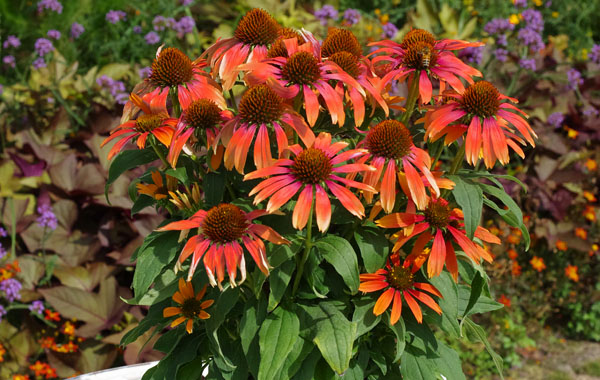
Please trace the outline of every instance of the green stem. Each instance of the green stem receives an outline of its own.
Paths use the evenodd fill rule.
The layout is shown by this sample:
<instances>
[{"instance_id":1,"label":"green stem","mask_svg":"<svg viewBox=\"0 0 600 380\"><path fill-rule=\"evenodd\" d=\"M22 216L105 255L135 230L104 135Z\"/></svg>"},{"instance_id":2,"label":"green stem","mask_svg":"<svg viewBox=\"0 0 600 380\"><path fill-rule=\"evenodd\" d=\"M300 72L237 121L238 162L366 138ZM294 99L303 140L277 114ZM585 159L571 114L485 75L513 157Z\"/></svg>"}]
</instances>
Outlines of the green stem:
<instances>
[{"instance_id":1,"label":"green stem","mask_svg":"<svg viewBox=\"0 0 600 380\"><path fill-rule=\"evenodd\" d=\"M447 175L454 175L462 166L464 160L465 152L465 143L463 142L456 154L455 158L452 162L450 170Z\"/></svg>"},{"instance_id":2,"label":"green stem","mask_svg":"<svg viewBox=\"0 0 600 380\"><path fill-rule=\"evenodd\" d=\"M230 89L229 92L229 97L230 97L233 109L237 112L237 105L236 103L234 94L232 89Z\"/></svg>"},{"instance_id":3,"label":"green stem","mask_svg":"<svg viewBox=\"0 0 600 380\"><path fill-rule=\"evenodd\" d=\"M521 68L519 68L515 74L513 76L508 88L507 88L506 92L506 96L512 96L512 92L517 82L523 69Z\"/></svg>"},{"instance_id":4,"label":"green stem","mask_svg":"<svg viewBox=\"0 0 600 380\"><path fill-rule=\"evenodd\" d=\"M305 247L303 253L297 266L297 271L292 290L292 298L296 294L299 284L303 274L305 264L307 260L309 254L312 247L312 226L314 207L314 196L312 201L307 224L307 229L305 241Z\"/></svg>"},{"instance_id":5,"label":"green stem","mask_svg":"<svg viewBox=\"0 0 600 380\"><path fill-rule=\"evenodd\" d=\"M416 71L414 75L410 86L408 95L406 103L406 110L401 119L401 122L405 124L409 121L415 108L416 102L419 96L419 80L420 72Z\"/></svg>"},{"instance_id":6,"label":"green stem","mask_svg":"<svg viewBox=\"0 0 600 380\"><path fill-rule=\"evenodd\" d=\"M149 139L150 143L158 157L159 157L167 169L170 166L165 156L162 151L161 151L157 145L152 135Z\"/></svg>"},{"instance_id":7,"label":"green stem","mask_svg":"<svg viewBox=\"0 0 600 380\"><path fill-rule=\"evenodd\" d=\"M173 115L171 115L175 118L178 118L181 114L181 108L177 94L177 92L175 91L170 90L170 94L172 106L172 111Z\"/></svg>"}]
</instances>

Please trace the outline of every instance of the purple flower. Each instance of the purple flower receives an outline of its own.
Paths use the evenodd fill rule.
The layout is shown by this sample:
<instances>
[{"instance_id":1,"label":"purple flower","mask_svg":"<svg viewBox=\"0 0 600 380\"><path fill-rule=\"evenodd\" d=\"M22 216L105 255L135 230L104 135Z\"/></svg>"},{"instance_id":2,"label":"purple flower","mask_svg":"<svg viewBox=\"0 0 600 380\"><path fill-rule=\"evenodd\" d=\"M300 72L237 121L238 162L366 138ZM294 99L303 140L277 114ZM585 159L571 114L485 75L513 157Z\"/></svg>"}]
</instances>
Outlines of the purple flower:
<instances>
[{"instance_id":1,"label":"purple flower","mask_svg":"<svg viewBox=\"0 0 600 380\"><path fill-rule=\"evenodd\" d=\"M13 278L9 278L0 282L0 291L4 292L7 300L12 303L15 299L21 299L20 291L22 287L21 283L17 280Z\"/></svg>"},{"instance_id":2,"label":"purple flower","mask_svg":"<svg viewBox=\"0 0 600 380\"><path fill-rule=\"evenodd\" d=\"M60 39L61 35L61 32L57 30L50 30L47 32L47 36L56 40Z\"/></svg>"},{"instance_id":3,"label":"purple flower","mask_svg":"<svg viewBox=\"0 0 600 380\"><path fill-rule=\"evenodd\" d=\"M523 8L527 7L527 0L514 0L514 5L517 7L519 7Z\"/></svg>"},{"instance_id":4,"label":"purple flower","mask_svg":"<svg viewBox=\"0 0 600 380\"><path fill-rule=\"evenodd\" d=\"M162 31L167 28L173 28L176 24L176 22L174 18L166 18L161 15L159 15L154 18L152 22L154 31Z\"/></svg>"},{"instance_id":5,"label":"purple flower","mask_svg":"<svg viewBox=\"0 0 600 380\"><path fill-rule=\"evenodd\" d=\"M541 12L533 9L527 9L521 13L523 19L527 25L527 27L531 28L539 32L543 31L544 25L543 17Z\"/></svg>"},{"instance_id":6,"label":"purple flower","mask_svg":"<svg viewBox=\"0 0 600 380\"><path fill-rule=\"evenodd\" d=\"M0 84L0 96L3 92L3 86L4 85Z\"/></svg>"},{"instance_id":7,"label":"purple flower","mask_svg":"<svg viewBox=\"0 0 600 380\"><path fill-rule=\"evenodd\" d=\"M34 60L32 64L35 69L38 69L46 67L47 65L43 57L41 57Z\"/></svg>"},{"instance_id":8,"label":"purple flower","mask_svg":"<svg viewBox=\"0 0 600 380\"><path fill-rule=\"evenodd\" d=\"M145 35L144 38L147 44L152 45L156 44L156 43L160 42L160 37L156 32L152 31L151 31Z\"/></svg>"},{"instance_id":9,"label":"purple flower","mask_svg":"<svg viewBox=\"0 0 600 380\"><path fill-rule=\"evenodd\" d=\"M126 13L122 11L118 10L110 10L106 15L106 20L111 23L114 24L125 19L126 17Z\"/></svg>"},{"instance_id":10,"label":"purple flower","mask_svg":"<svg viewBox=\"0 0 600 380\"><path fill-rule=\"evenodd\" d=\"M56 216L53 212L51 206L47 204L42 205L38 206L37 211L40 216L36 220L38 224L42 227L46 227L55 230L57 227L57 220Z\"/></svg>"},{"instance_id":11,"label":"purple flower","mask_svg":"<svg viewBox=\"0 0 600 380\"><path fill-rule=\"evenodd\" d=\"M0 321L1 323L2 319L7 313L5 309L1 304L0 307Z\"/></svg>"},{"instance_id":12,"label":"purple flower","mask_svg":"<svg viewBox=\"0 0 600 380\"><path fill-rule=\"evenodd\" d=\"M531 47L534 51L538 51L542 50L545 46L543 42L542 37L540 33L534 29L529 27L519 30L518 35L519 40L525 45Z\"/></svg>"},{"instance_id":13,"label":"purple flower","mask_svg":"<svg viewBox=\"0 0 600 380\"><path fill-rule=\"evenodd\" d=\"M151 73L151 68L149 67L144 67L140 69L139 68L138 73L141 79L145 79L149 77Z\"/></svg>"},{"instance_id":14,"label":"purple flower","mask_svg":"<svg viewBox=\"0 0 600 380\"><path fill-rule=\"evenodd\" d=\"M393 23L389 22L388 22L382 25L383 34L382 32L381 37L382 38L387 38L389 39L394 38L398 31L398 29Z\"/></svg>"},{"instance_id":15,"label":"purple flower","mask_svg":"<svg viewBox=\"0 0 600 380\"><path fill-rule=\"evenodd\" d=\"M12 67L10 68L15 68L16 62L15 57L11 55L6 55L8 56L3 57L3 63L7 66Z\"/></svg>"},{"instance_id":16,"label":"purple flower","mask_svg":"<svg viewBox=\"0 0 600 380\"><path fill-rule=\"evenodd\" d=\"M319 19L322 25L326 25L328 19L334 19L334 20L338 18L338 12L333 6L329 5L324 5L323 7L315 12L314 15L317 19Z\"/></svg>"},{"instance_id":17,"label":"purple flower","mask_svg":"<svg viewBox=\"0 0 600 380\"><path fill-rule=\"evenodd\" d=\"M3 244L0 244L0 260L4 258L5 257L7 253L6 249L1 245Z\"/></svg>"},{"instance_id":18,"label":"purple flower","mask_svg":"<svg viewBox=\"0 0 600 380\"><path fill-rule=\"evenodd\" d=\"M6 237L8 235L5 229L1 227L0 228L0 237Z\"/></svg>"},{"instance_id":19,"label":"purple flower","mask_svg":"<svg viewBox=\"0 0 600 380\"><path fill-rule=\"evenodd\" d=\"M534 58L528 59L524 58L519 60L519 65L523 68L529 70L535 71L536 69L536 63Z\"/></svg>"},{"instance_id":20,"label":"purple flower","mask_svg":"<svg viewBox=\"0 0 600 380\"><path fill-rule=\"evenodd\" d=\"M125 105L129 99L129 94L124 92L116 95L115 98L116 102L121 105Z\"/></svg>"},{"instance_id":21,"label":"purple flower","mask_svg":"<svg viewBox=\"0 0 600 380\"><path fill-rule=\"evenodd\" d=\"M554 112L548 116L547 122L552 126L555 128L560 128L562 125L564 120L564 116L562 113L558 112Z\"/></svg>"},{"instance_id":22,"label":"purple flower","mask_svg":"<svg viewBox=\"0 0 600 380\"><path fill-rule=\"evenodd\" d=\"M463 59L470 63L474 63L477 65L481 64L483 59L483 55L484 47L480 46L481 47L468 47L464 49L460 50L458 54L459 58Z\"/></svg>"},{"instance_id":23,"label":"purple flower","mask_svg":"<svg viewBox=\"0 0 600 380\"><path fill-rule=\"evenodd\" d=\"M514 30L515 26L507 19L495 18L488 22L484 27L484 31L491 35L501 33L505 31L510 31Z\"/></svg>"},{"instance_id":24,"label":"purple flower","mask_svg":"<svg viewBox=\"0 0 600 380\"><path fill-rule=\"evenodd\" d=\"M33 313L42 314L45 308L42 301L38 300L36 300L32 302L33 303L29 306L29 310Z\"/></svg>"},{"instance_id":25,"label":"purple flower","mask_svg":"<svg viewBox=\"0 0 600 380\"><path fill-rule=\"evenodd\" d=\"M133 32L137 34L141 33L142 31L142 27L138 25L137 25L133 27Z\"/></svg>"},{"instance_id":26,"label":"purple flower","mask_svg":"<svg viewBox=\"0 0 600 380\"><path fill-rule=\"evenodd\" d=\"M183 38L186 34L191 33L194 31L195 27L195 22L193 18L189 16L184 16L177 22L173 25L173 30L177 32L178 39L179 38Z\"/></svg>"},{"instance_id":27,"label":"purple flower","mask_svg":"<svg viewBox=\"0 0 600 380\"><path fill-rule=\"evenodd\" d=\"M194 1L195 0L181 0L181 5L183 6L187 6L191 5Z\"/></svg>"},{"instance_id":28,"label":"purple flower","mask_svg":"<svg viewBox=\"0 0 600 380\"><path fill-rule=\"evenodd\" d=\"M496 40L496 43L500 46L506 47L508 45L507 36L506 34L501 34L500 36L499 34Z\"/></svg>"},{"instance_id":29,"label":"purple flower","mask_svg":"<svg viewBox=\"0 0 600 380\"><path fill-rule=\"evenodd\" d=\"M124 93L126 89L124 83L120 81L115 80L107 75L103 75L97 78L96 82L101 88L108 89L112 96L116 98L119 94Z\"/></svg>"},{"instance_id":30,"label":"purple flower","mask_svg":"<svg viewBox=\"0 0 600 380\"><path fill-rule=\"evenodd\" d=\"M45 38L40 38L35 41L34 47L38 55L41 57L54 50L54 47L51 41Z\"/></svg>"},{"instance_id":31,"label":"purple flower","mask_svg":"<svg viewBox=\"0 0 600 380\"><path fill-rule=\"evenodd\" d=\"M589 107L583 110L583 115L585 116L592 117L596 117L599 113L599 111L593 107Z\"/></svg>"},{"instance_id":32,"label":"purple flower","mask_svg":"<svg viewBox=\"0 0 600 380\"><path fill-rule=\"evenodd\" d=\"M75 22L71 25L71 29L70 34L73 39L77 39L85 30L85 28L80 24L76 22Z\"/></svg>"},{"instance_id":33,"label":"purple flower","mask_svg":"<svg viewBox=\"0 0 600 380\"><path fill-rule=\"evenodd\" d=\"M361 16L360 12L356 9L348 8L350 9L346 9L343 15L343 18L346 24L351 26L356 24L361 20Z\"/></svg>"},{"instance_id":34,"label":"purple flower","mask_svg":"<svg viewBox=\"0 0 600 380\"><path fill-rule=\"evenodd\" d=\"M61 3L59 1L55 0L42 0L37 3L38 13L41 13L46 9L54 11L61 15L63 8L63 7Z\"/></svg>"},{"instance_id":35,"label":"purple flower","mask_svg":"<svg viewBox=\"0 0 600 380\"><path fill-rule=\"evenodd\" d=\"M568 89L574 90L580 85L584 83L584 81L581 76L580 72L573 68L567 71L567 73Z\"/></svg>"},{"instance_id":36,"label":"purple flower","mask_svg":"<svg viewBox=\"0 0 600 380\"><path fill-rule=\"evenodd\" d=\"M21 44L20 39L13 35L9 35L6 40L3 44L3 48L6 49L10 47L13 47L18 48Z\"/></svg>"},{"instance_id":37,"label":"purple flower","mask_svg":"<svg viewBox=\"0 0 600 380\"><path fill-rule=\"evenodd\" d=\"M593 62L597 64L600 64L600 44L594 44L589 54L588 53L588 58Z\"/></svg>"}]
</instances>

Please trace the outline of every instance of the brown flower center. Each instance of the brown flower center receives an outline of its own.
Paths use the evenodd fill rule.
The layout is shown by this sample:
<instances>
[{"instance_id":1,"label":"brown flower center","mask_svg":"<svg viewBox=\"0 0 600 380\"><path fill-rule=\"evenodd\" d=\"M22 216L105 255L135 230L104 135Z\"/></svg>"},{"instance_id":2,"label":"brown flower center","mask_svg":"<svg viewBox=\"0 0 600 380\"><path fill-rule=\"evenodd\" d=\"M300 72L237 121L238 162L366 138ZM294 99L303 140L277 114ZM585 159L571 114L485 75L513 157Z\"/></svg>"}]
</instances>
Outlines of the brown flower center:
<instances>
[{"instance_id":1,"label":"brown flower center","mask_svg":"<svg viewBox=\"0 0 600 380\"><path fill-rule=\"evenodd\" d=\"M494 85L486 81L480 81L470 86L465 91L461 103L467 113L478 116L482 118L490 117L496 115L500 105L499 92Z\"/></svg>"},{"instance_id":2,"label":"brown flower center","mask_svg":"<svg viewBox=\"0 0 600 380\"><path fill-rule=\"evenodd\" d=\"M283 78L289 81L293 84L298 84L302 85L307 84L311 84L317 81L320 77L320 69L318 60L311 54L305 51L301 51L293 54L287 61L282 70L282 74Z\"/></svg>"},{"instance_id":3,"label":"brown flower center","mask_svg":"<svg viewBox=\"0 0 600 380\"><path fill-rule=\"evenodd\" d=\"M240 21L234 33L234 37L245 44L250 45L270 45L276 40L279 35L280 26L274 18L267 12L261 9L255 8L244 15Z\"/></svg>"},{"instance_id":4,"label":"brown flower center","mask_svg":"<svg viewBox=\"0 0 600 380\"><path fill-rule=\"evenodd\" d=\"M274 43L272 44L267 53L267 58L285 57L286 59L288 56L287 49L285 45L284 40L294 38L296 38L299 46L306 42L302 35L291 28L285 28L281 28L279 33L280 35Z\"/></svg>"},{"instance_id":5,"label":"brown flower center","mask_svg":"<svg viewBox=\"0 0 600 380\"><path fill-rule=\"evenodd\" d=\"M316 184L329 178L332 168L329 157L321 150L316 148L307 148L294 158L294 163L291 168L293 175L300 181L306 184Z\"/></svg>"},{"instance_id":6,"label":"brown flower center","mask_svg":"<svg viewBox=\"0 0 600 380\"><path fill-rule=\"evenodd\" d=\"M207 99L199 99L194 101L193 101L185 111L183 117L184 121L192 128L200 130L205 130L213 127L221 121L220 109L214 101Z\"/></svg>"},{"instance_id":7,"label":"brown flower center","mask_svg":"<svg viewBox=\"0 0 600 380\"><path fill-rule=\"evenodd\" d=\"M396 120L384 120L369 130L365 139L366 147L372 155L393 159L400 159L408 154L413 144L412 137L409 130L400 122Z\"/></svg>"},{"instance_id":8,"label":"brown flower center","mask_svg":"<svg viewBox=\"0 0 600 380\"><path fill-rule=\"evenodd\" d=\"M240 239L248 227L248 223L245 215L241 209L234 205L230 204L221 204L209 210L201 226L204 233L212 242L226 243Z\"/></svg>"},{"instance_id":9,"label":"brown flower center","mask_svg":"<svg viewBox=\"0 0 600 380\"><path fill-rule=\"evenodd\" d=\"M321 49L321 55L324 57L329 57L336 53L344 51L350 53L355 56L358 57L362 56L362 48L355 35L350 30L338 28L331 28L329 31L327 36L323 42Z\"/></svg>"},{"instance_id":10,"label":"brown flower center","mask_svg":"<svg viewBox=\"0 0 600 380\"><path fill-rule=\"evenodd\" d=\"M157 114L142 114L136 119L135 128L139 133L149 132L161 126L164 120L164 116Z\"/></svg>"},{"instance_id":11,"label":"brown flower center","mask_svg":"<svg viewBox=\"0 0 600 380\"><path fill-rule=\"evenodd\" d=\"M272 90L269 86L262 84L249 89L243 94L238 107L240 115L243 121L252 124L267 124L279 120L283 112L283 99Z\"/></svg>"},{"instance_id":12,"label":"brown flower center","mask_svg":"<svg viewBox=\"0 0 600 380\"><path fill-rule=\"evenodd\" d=\"M151 73L149 79L155 86L162 87L167 87L180 85L188 82L192 79L193 75L192 61L182 52L176 48L164 48L161 52L154 60L152 64Z\"/></svg>"},{"instance_id":13,"label":"brown flower center","mask_svg":"<svg viewBox=\"0 0 600 380\"><path fill-rule=\"evenodd\" d=\"M436 41L435 36L431 33L425 30L421 29L413 29L407 33L403 39L401 46L404 50L408 48L419 42L424 42L434 47Z\"/></svg>"},{"instance_id":14,"label":"brown flower center","mask_svg":"<svg viewBox=\"0 0 600 380\"><path fill-rule=\"evenodd\" d=\"M388 272L387 277L387 281L390 285L392 287L398 290L404 290L409 288L413 285L414 279L414 274L407 268L400 266L393 266Z\"/></svg>"},{"instance_id":15,"label":"brown flower center","mask_svg":"<svg viewBox=\"0 0 600 380\"><path fill-rule=\"evenodd\" d=\"M189 319L192 319L198 315L202 309L201 306L201 300L196 300L194 296L193 298L189 298L184 300L183 304L181 306L181 310L182 310L181 314L185 317Z\"/></svg>"},{"instance_id":16,"label":"brown flower center","mask_svg":"<svg viewBox=\"0 0 600 380\"><path fill-rule=\"evenodd\" d=\"M329 58L329 60L335 63L345 72L354 78L358 77L359 69L358 58L350 53L345 51L341 51L333 54Z\"/></svg>"},{"instance_id":17,"label":"brown flower center","mask_svg":"<svg viewBox=\"0 0 600 380\"><path fill-rule=\"evenodd\" d=\"M450 221L449 217L451 212L450 208L447 203L441 199L432 200L424 211L425 220L429 223L431 227L438 229L447 227Z\"/></svg>"},{"instance_id":18,"label":"brown flower center","mask_svg":"<svg viewBox=\"0 0 600 380\"><path fill-rule=\"evenodd\" d=\"M435 65L437 58L437 54L432 44L424 41L418 41L408 47L405 54L403 58L403 63L406 67L416 69L427 69Z\"/></svg>"}]
</instances>

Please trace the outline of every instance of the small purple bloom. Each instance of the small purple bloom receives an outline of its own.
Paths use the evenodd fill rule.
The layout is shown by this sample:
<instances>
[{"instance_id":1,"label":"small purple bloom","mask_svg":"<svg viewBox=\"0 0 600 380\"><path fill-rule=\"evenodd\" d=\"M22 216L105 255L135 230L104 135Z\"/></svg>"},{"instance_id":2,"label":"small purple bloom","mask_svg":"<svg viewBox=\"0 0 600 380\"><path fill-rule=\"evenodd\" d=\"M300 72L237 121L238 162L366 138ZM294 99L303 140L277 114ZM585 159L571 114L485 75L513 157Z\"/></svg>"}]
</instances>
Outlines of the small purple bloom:
<instances>
[{"instance_id":1,"label":"small purple bloom","mask_svg":"<svg viewBox=\"0 0 600 380\"><path fill-rule=\"evenodd\" d=\"M140 69L139 68L138 73L141 79L145 79L149 77L151 73L151 68L149 67L144 67Z\"/></svg>"},{"instance_id":2,"label":"small purple bloom","mask_svg":"<svg viewBox=\"0 0 600 380\"><path fill-rule=\"evenodd\" d=\"M527 7L527 0L515 0L514 3L515 6L518 7L524 8Z\"/></svg>"},{"instance_id":3,"label":"small purple bloom","mask_svg":"<svg viewBox=\"0 0 600 380\"><path fill-rule=\"evenodd\" d=\"M544 42L543 42L541 34L536 30L528 26L528 27L519 30L518 35L519 40L525 45L531 47L534 51L538 51L542 50L545 46Z\"/></svg>"},{"instance_id":4,"label":"small purple bloom","mask_svg":"<svg viewBox=\"0 0 600 380\"><path fill-rule=\"evenodd\" d=\"M519 65L523 68L529 70L535 71L536 69L536 64L535 59L531 58L532 59L526 59L524 58L519 60Z\"/></svg>"},{"instance_id":5,"label":"small purple bloom","mask_svg":"<svg viewBox=\"0 0 600 380\"><path fill-rule=\"evenodd\" d=\"M125 105L129 99L130 94L123 92L125 93L120 93L115 96L115 100L117 103L121 105Z\"/></svg>"},{"instance_id":6,"label":"small purple bloom","mask_svg":"<svg viewBox=\"0 0 600 380\"><path fill-rule=\"evenodd\" d=\"M361 16L360 12L356 9L349 8L344 11L343 18L346 23L347 24L351 26L356 24L361 20Z\"/></svg>"},{"instance_id":7,"label":"small purple bloom","mask_svg":"<svg viewBox=\"0 0 600 380\"><path fill-rule=\"evenodd\" d=\"M106 20L111 23L114 24L125 19L126 17L126 13L122 11L118 10L110 10L106 15Z\"/></svg>"},{"instance_id":8,"label":"small purple bloom","mask_svg":"<svg viewBox=\"0 0 600 380\"><path fill-rule=\"evenodd\" d=\"M8 49L6 48L13 47L18 48L21 44L20 39L13 35L9 35L6 40L3 44L3 48Z\"/></svg>"},{"instance_id":9,"label":"small purple bloom","mask_svg":"<svg viewBox=\"0 0 600 380\"><path fill-rule=\"evenodd\" d=\"M1 245L3 244L0 244L0 260L4 258L5 257L7 253L6 249Z\"/></svg>"},{"instance_id":10,"label":"small purple bloom","mask_svg":"<svg viewBox=\"0 0 600 380\"><path fill-rule=\"evenodd\" d=\"M35 69L38 69L46 67L47 65L43 57L41 57L34 60L32 64Z\"/></svg>"},{"instance_id":11,"label":"small purple bloom","mask_svg":"<svg viewBox=\"0 0 600 380\"><path fill-rule=\"evenodd\" d=\"M187 6L191 5L194 1L195 0L181 0L181 5L183 6Z\"/></svg>"},{"instance_id":12,"label":"small purple bloom","mask_svg":"<svg viewBox=\"0 0 600 380\"><path fill-rule=\"evenodd\" d=\"M75 22L71 25L71 29L70 34L73 39L77 39L85 30L85 28L80 24L76 22Z\"/></svg>"},{"instance_id":13,"label":"small purple bloom","mask_svg":"<svg viewBox=\"0 0 600 380\"><path fill-rule=\"evenodd\" d=\"M523 19L527 25L527 27L531 28L539 32L543 31L544 25L543 17L541 12L533 9L527 9L521 13Z\"/></svg>"},{"instance_id":14,"label":"small purple bloom","mask_svg":"<svg viewBox=\"0 0 600 380\"><path fill-rule=\"evenodd\" d=\"M389 22L386 22L388 23L382 25L382 29L383 31L381 35L381 38L387 38L389 39L394 38L398 31L398 29L393 23Z\"/></svg>"},{"instance_id":15,"label":"small purple bloom","mask_svg":"<svg viewBox=\"0 0 600 380\"><path fill-rule=\"evenodd\" d=\"M156 44L156 43L160 42L160 37L156 32L152 31L151 31L145 35L144 38L147 44L152 45Z\"/></svg>"},{"instance_id":16,"label":"small purple bloom","mask_svg":"<svg viewBox=\"0 0 600 380\"><path fill-rule=\"evenodd\" d=\"M322 25L326 25L328 19L332 19L336 20L338 17L338 11L331 5L325 5L320 9L316 11L315 10L314 16L318 19L319 19Z\"/></svg>"},{"instance_id":17,"label":"small purple bloom","mask_svg":"<svg viewBox=\"0 0 600 380\"><path fill-rule=\"evenodd\" d=\"M51 206L47 204L42 204L44 205L38 206L37 211L40 216L36 220L38 224L42 227L46 227L55 230L57 227L58 222L56 216L53 212Z\"/></svg>"},{"instance_id":18,"label":"small purple bloom","mask_svg":"<svg viewBox=\"0 0 600 380\"><path fill-rule=\"evenodd\" d=\"M7 232L6 231L3 227L0 227L0 237L4 237L8 236Z\"/></svg>"},{"instance_id":19,"label":"small purple bloom","mask_svg":"<svg viewBox=\"0 0 600 380\"><path fill-rule=\"evenodd\" d=\"M496 43L500 46L506 47L508 45L507 36L506 34L501 34L500 36L499 34L496 40Z\"/></svg>"},{"instance_id":20,"label":"small purple bloom","mask_svg":"<svg viewBox=\"0 0 600 380\"><path fill-rule=\"evenodd\" d=\"M34 47L38 55L41 57L54 50L54 47L51 41L45 38L40 38L35 41Z\"/></svg>"},{"instance_id":21,"label":"small purple bloom","mask_svg":"<svg viewBox=\"0 0 600 380\"><path fill-rule=\"evenodd\" d=\"M42 314L45 308L43 302L39 300L36 300L32 302L33 303L29 306L29 310L33 313Z\"/></svg>"},{"instance_id":22,"label":"small purple bloom","mask_svg":"<svg viewBox=\"0 0 600 380\"><path fill-rule=\"evenodd\" d=\"M50 30L47 32L47 36L56 40L60 39L61 35L61 32L57 30Z\"/></svg>"},{"instance_id":23,"label":"small purple bloom","mask_svg":"<svg viewBox=\"0 0 600 380\"><path fill-rule=\"evenodd\" d=\"M3 317L7 314L7 312L3 306L1 304L0 306L0 322L1 322Z\"/></svg>"},{"instance_id":24,"label":"small purple bloom","mask_svg":"<svg viewBox=\"0 0 600 380\"><path fill-rule=\"evenodd\" d=\"M589 54L588 53L588 58L593 62L597 64L600 64L600 44L594 44Z\"/></svg>"},{"instance_id":25,"label":"small purple bloom","mask_svg":"<svg viewBox=\"0 0 600 380\"><path fill-rule=\"evenodd\" d=\"M167 28L174 28L177 23L174 18L165 18L165 17L161 15L159 15L154 18L152 23L153 25L153 29L156 31L162 31L166 29Z\"/></svg>"},{"instance_id":26,"label":"small purple bloom","mask_svg":"<svg viewBox=\"0 0 600 380\"><path fill-rule=\"evenodd\" d=\"M491 35L501 33L505 31L513 31L515 27L508 19L496 18L488 22L484 27L484 31Z\"/></svg>"},{"instance_id":27,"label":"small purple bloom","mask_svg":"<svg viewBox=\"0 0 600 380\"><path fill-rule=\"evenodd\" d=\"M558 112L554 112L548 116L547 122L552 126L555 128L560 128L562 125L564 120L564 116L562 113Z\"/></svg>"},{"instance_id":28,"label":"small purple bloom","mask_svg":"<svg viewBox=\"0 0 600 380\"><path fill-rule=\"evenodd\" d=\"M12 303L15 299L21 299L20 291L22 287L21 283L17 280L13 278L9 278L0 282L0 291L4 292L7 300Z\"/></svg>"},{"instance_id":29,"label":"small purple bloom","mask_svg":"<svg viewBox=\"0 0 600 380\"><path fill-rule=\"evenodd\" d=\"M3 57L3 63L7 66L12 67L10 68L15 68L16 62L15 57L11 55L6 55L8 56Z\"/></svg>"},{"instance_id":30,"label":"small purple bloom","mask_svg":"<svg viewBox=\"0 0 600 380\"><path fill-rule=\"evenodd\" d=\"M173 25L173 30L177 32L178 39L179 38L183 38L186 34L191 33L194 31L195 27L195 22L193 18L189 16L184 16L177 22Z\"/></svg>"},{"instance_id":31,"label":"small purple bloom","mask_svg":"<svg viewBox=\"0 0 600 380\"><path fill-rule=\"evenodd\" d=\"M464 49L460 50L458 54L459 58L463 59L470 63L473 63L477 65L481 64L483 59L483 55L484 47L480 46L481 47L468 47Z\"/></svg>"},{"instance_id":32,"label":"small purple bloom","mask_svg":"<svg viewBox=\"0 0 600 380\"><path fill-rule=\"evenodd\" d=\"M140 34L142 31L142 27L138 25L137 25L133 27L133 32L137 34Z\"/></svg>"},{"instance_id":33,"label":"small purple bloom","mask_svg":"<svg viewBox=\"0 0 600 380\"><path fill-rule=\"evenodd\" d=\"M110 90L109 91L113 97L117 97L118 94L125 92L125 85L122 81L118 81L106 75L103 75L96 79L96 83L101 87L105 89Z\"/></svg>"},{"instance_id":34,"label":"small purple bloom","mask_svg":"<svg viewBox=\"0 0 600 380\"><path fill-rule=\"evenodd\" d=\"M584 80L583 80L580 72L573 68L567 71L567 73L568 89L575 90L580 85L584 83Z\"/></svg>"},{"instance_id":35,"label":"small purple bloom","mask_svg":"<svg viewBox=\"0 0 600 380\"><path fill-rule=\"evenodd\" d=\"M594 117L598 116L599 112L598 110L593 107L589 107L583 110L584 117L585 116L592 117Z\"/></svg>"},{"instance_id":36,"label":"small purple bloom","mask_svg":"<svg viewBox=\"0 0 600 380\"><path fill-rule=\"evenodd\" d=\"M57 12L57 13L61 15L63 8L62 4L59 1L55 0L42 0L37 3L38 13L42 13L45 9Z\"/></svg>"},{"instance_id":37,"label":"small purple bloom","mask_svg":"<svg viewBox=\"0 0 600 380\"><path fill-rule=\"evenodd\" d=\"M4 85L0 84L0 96L3 92L3 86Z\"/></svg>"}]
</instances>

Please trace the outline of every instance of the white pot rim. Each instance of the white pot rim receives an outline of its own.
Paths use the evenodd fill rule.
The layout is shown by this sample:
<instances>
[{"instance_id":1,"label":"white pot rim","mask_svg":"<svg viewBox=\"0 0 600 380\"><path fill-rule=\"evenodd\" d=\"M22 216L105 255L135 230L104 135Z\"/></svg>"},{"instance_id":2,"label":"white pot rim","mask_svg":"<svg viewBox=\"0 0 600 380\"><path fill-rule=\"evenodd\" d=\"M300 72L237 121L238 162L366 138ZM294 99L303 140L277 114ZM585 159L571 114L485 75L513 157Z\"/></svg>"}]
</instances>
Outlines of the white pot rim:
<instances>
[{"instance_id":1,"label":"white pot rim","mask_svg":"<svg viewBox=\"0 0 600 380\"><path fill-rule=\"evenodd\" d=\"M126 366L118 367L81 375L71 379L76 380L140 380L143 375L147 370L156 365L159 361L152 361L154 362L143 363Z\"/></svg>"}]
</instances>

